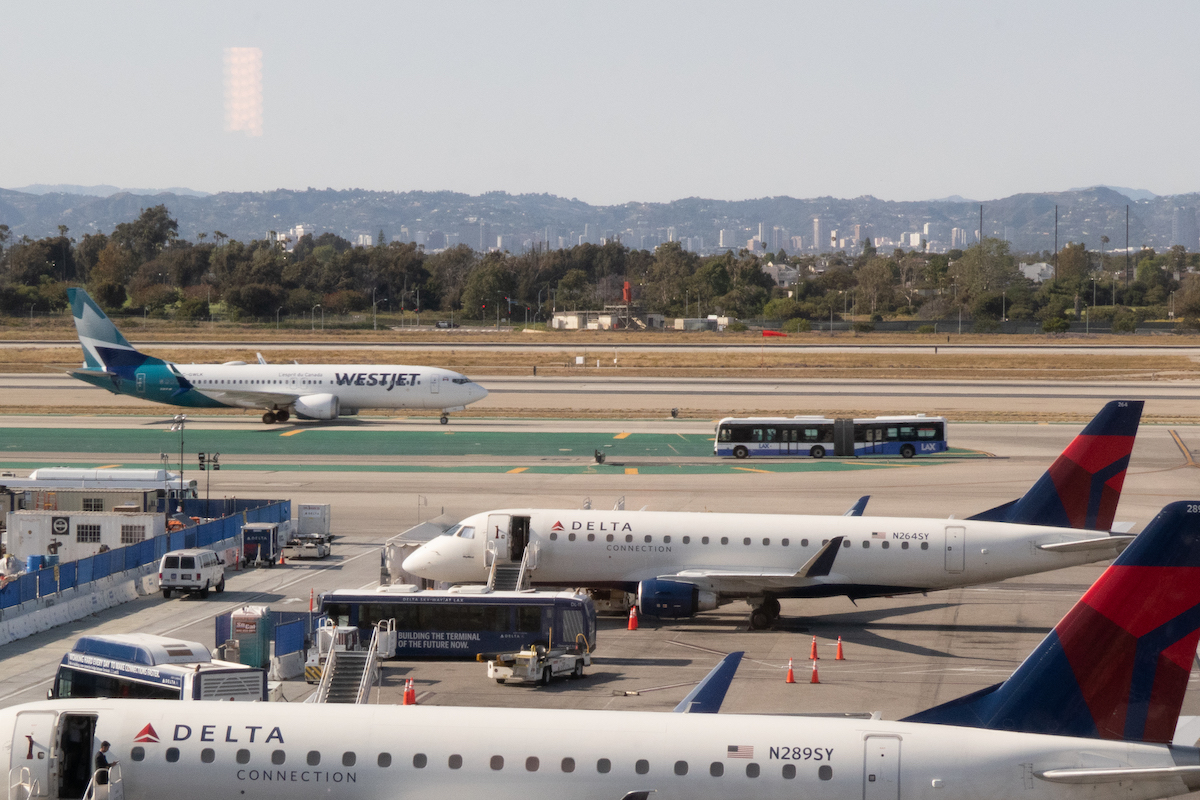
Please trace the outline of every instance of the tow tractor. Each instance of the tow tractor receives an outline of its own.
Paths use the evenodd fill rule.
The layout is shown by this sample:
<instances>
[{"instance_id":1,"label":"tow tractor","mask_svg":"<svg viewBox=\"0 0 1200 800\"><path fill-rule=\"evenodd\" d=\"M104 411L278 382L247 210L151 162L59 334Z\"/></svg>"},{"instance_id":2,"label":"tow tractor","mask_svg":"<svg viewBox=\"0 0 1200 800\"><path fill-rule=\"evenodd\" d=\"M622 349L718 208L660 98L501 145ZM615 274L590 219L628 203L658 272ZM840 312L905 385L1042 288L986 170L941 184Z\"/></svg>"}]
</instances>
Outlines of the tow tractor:
<instances>
[{"instance_id":1,"label":"tow tractor","mask_svg":"<svg viewBox=\"0 0 1200 800\"><path fill-rule=\"evenodd\" d=\"M548 648L540 644L530 645L516 653L500 654L488 662L488 677L500 684L511 683L536 683L547 686L555 676L569 676L575 680L584 676L584 667L591 665L590 649L585 639L570 647Z\"/></svg>"}]
</instances>

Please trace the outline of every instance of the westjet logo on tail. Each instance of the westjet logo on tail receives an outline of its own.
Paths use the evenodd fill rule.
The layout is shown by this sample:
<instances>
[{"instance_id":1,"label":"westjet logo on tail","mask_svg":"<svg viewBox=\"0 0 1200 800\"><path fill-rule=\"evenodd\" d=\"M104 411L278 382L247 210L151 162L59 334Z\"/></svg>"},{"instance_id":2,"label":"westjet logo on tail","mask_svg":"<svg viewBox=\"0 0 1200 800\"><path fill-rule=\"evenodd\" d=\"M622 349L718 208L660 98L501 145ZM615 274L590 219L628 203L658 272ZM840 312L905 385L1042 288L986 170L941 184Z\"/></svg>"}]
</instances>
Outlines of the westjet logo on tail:
<instances>
[{"instance_id":1,"label":"westjet logo on tail","mask_svg":"<svg viewBox=\"0 0 1200 800\"><path fill-rule=\"evenodd\" d=\"M337 386L386 386L386 390L390 391L397 386L414 386L418 384L419 373L335 373L336 382Z\"/></svg>"},{"instance_id":2,"label":"westjet logo on tail","mask_svg":"<svg viewBox=\"0 0 1200 800\"><path fill-rule=\"evenodd\" d=\"M133 740L134 742L153 743L158 743L160 740L156 732L151 724L147 724L137 735Z\"/></svg>"}]
</instances>

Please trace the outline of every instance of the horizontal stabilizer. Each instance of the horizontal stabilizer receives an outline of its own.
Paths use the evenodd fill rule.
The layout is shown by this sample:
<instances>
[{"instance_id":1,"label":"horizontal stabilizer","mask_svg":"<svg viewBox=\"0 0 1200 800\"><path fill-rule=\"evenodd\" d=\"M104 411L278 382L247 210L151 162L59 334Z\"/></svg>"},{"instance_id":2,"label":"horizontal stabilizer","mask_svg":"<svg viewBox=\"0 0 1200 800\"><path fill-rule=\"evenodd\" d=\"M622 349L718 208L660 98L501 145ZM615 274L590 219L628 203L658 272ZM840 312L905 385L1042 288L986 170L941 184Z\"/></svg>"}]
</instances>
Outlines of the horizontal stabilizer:
<instances>
[{"instance_id":1,"label":"horizontal stabilizer","mask_svg":"<svg viewBox=\"0 0 1200 800\"><path fill-rule=\"evenodd\" d=\"M834 561L840 548L844 537L839 536L831 539L807 562L796 572L796 577L809 578L827 577L831 572Z\"/></svg>"},{"instance_id":2,"label":"horizontal stabilizer","mask_svg":"<svg viewBox=\"0 0 1200 800\"><path fill-rule=\"evenodd\" d=\"M859 498L842 516L851 517L857 517L862 516L870 498L870 495Z\"/></svg>"},{"instance_id":3,"label":"horizontal stabilizer","mask_svg":"<svg viewBox=\"0 0 1200 800\"><path fill-rule=\"evenodd\" d=\"M1038 545L1038 549L1054 552L1077 552L1094 551L1110 549L1122 550L1136 538L1132 535L1119 534L1083 540L1068 541Z\"/></svg>"},{"instance_id":4,"label":"horizontal stabilizer","mask_svg":"<svg viewBox=\"0 0 1200 800\"><path fill-rule=\"evenodd\" d=\"M731 682L745 652L739 651L728 654L672 711L679 713L704 713L715 714L719 711Z\"/></svg>"},{"instance_id":5,"label":"horizontal stabilizer","mask_svg":"<svg viewBox=\"0 0 1200 800\"><path fill-rule=\"evenodd\" d=\"M1039 778L1049 782L1071 784L1085 784L1108 783L1139 780L1152 780L1159 781L1171 778L1183 778L1200 776L1200 765L1145 768L1091 768L1053 769L1033 773Z\"/></svg>"}]
</instances>

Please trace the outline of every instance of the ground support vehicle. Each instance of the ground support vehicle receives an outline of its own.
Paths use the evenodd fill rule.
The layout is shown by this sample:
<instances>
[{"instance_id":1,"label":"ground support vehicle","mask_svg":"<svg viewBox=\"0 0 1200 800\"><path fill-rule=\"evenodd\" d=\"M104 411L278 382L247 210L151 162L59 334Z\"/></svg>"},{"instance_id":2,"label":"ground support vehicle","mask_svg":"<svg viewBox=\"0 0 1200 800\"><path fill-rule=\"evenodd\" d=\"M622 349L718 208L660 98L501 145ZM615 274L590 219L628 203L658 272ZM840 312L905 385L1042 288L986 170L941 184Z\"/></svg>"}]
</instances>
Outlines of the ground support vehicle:
<instances>
[{"instance_id":1,"label":"ground support vehicle","mask_svg":"<svg viewBox=\"0 0 1200 800\"><path fill-rule=\"evenodd\" d=\"M559 648L547 649L538 644L515 653L501 654L488 662L488 677L499 683L536 683L545 686L556 676L569 676L576 679L584 677L584 668L591 665L590 653L585 650Z\"/></svg>"}]
</instances>

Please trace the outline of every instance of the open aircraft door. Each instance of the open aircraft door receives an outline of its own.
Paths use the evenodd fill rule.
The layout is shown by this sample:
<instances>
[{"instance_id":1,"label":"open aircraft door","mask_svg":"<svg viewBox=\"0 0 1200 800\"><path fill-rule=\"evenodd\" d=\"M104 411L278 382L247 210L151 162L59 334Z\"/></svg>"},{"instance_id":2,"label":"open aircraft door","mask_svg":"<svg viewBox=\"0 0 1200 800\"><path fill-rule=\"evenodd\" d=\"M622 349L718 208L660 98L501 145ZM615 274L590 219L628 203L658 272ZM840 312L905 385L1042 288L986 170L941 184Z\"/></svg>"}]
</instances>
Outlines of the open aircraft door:
<instances>
[{"instance_id":1,"label":"open aircraft door","mask_svg":"<svg viewBox=\"0 0 1200 800\"><path fill-rule=\"evenodd\" d=\"M25 797L51 797L51 765L58 713L51 711L27 711L18 713L13 731L9 778L9 793L12 797L12 786L23 784L29 788Z\"/></svg>"},{"instance_id":2,"label":"open aircraft door","mask_svg":"<svg viewBox=\"0 0 1200 800\"><path fill-rule=\"evenodd\" d=\"M488 516L487 540L489 549L502 561L511 561L509 536L511 523L511 515L494 514Z\"/></svg>"},{"instance_id":3,"label":"open aircraft door","mask_svg":"<svg viewBox=\"0 0 1200 800\"><path fill-rule=\"evenodd\" d=\"M863 800L900 800L900 787L899 776L901 739L893 736L868 736L865 740L863 780Z\"/></svg>"},{"instance_id":4,"label":"open aircraft door","mask_svg":"<svg viewBox=\"0 0 1200 800\"><path fill-rule=\"evenodd\" d=\"M947 572L956 573L964 571L965 567L965 527L959 526L948 526L945 530L945 568Z\"/></svg>"}]
</instances>

